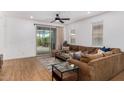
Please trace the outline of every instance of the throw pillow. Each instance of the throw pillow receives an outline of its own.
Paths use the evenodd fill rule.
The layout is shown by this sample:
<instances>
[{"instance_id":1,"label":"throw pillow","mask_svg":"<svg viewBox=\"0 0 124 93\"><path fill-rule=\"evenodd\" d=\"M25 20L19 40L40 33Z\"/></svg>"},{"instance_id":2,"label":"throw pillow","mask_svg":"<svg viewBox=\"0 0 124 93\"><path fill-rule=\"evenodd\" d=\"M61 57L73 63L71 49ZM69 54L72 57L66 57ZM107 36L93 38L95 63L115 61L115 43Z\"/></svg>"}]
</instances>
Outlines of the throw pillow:
<instances>
[{"instance_id":1,"label":"throw pillow","mask_svg":"<svg viewBox=\"0 0 124 93\"><path fill-rule=\"evenodd\" d=\"M69 47L68 46L66 47L62 47L62 50L65 51L69 51Z\"/></svg>"},{"instance_id":2,"label":"throw pillow","mask_svg":"<svg viewBox=\"0 0 124 93\"><path fill-rule=\"evenodd\" d=\"M106 48L105 46L99 49L105 52L112 50L110 48Z\"/></svg>"},{"instance_id":3,"label":"throw pillow","mask_svg":"<svg viewBox=\"0 0 124 93\"><path fill-rule=\"evenodd\" d=\"M105 52L100 49L98 49L97 52L97 54L103 54Z\"/></svg>"},{"instance_id":4,"label":"throw pillow","mask_svg":"<svg viewBox=\"0 0 124 93\"><path fill-rule=\"evenodd\" d=\"M79 60L80 60L82 52L81 51L77 51L79 52L75 52L73 55L73 58Z\"/></svg>"},{"instance_id":5,"label":"throw pillow","mask_svg":"<svg viewBox=\"0 0 124 93\"><path fill-rule=\"evenodd\" d=\"M81 56L86 56L84 55L88 54L88 51L85 51L81 53Z\"/></svg>"},{"instance_id":6,"label":"throw pillow","mask_svg":"<svg viewBox=\"0 0 124 93\"><path fill-rule=\"evenodd\" d=\"M75 54L73 52L69 52L70 58L70 59L73 58L73 54Z\"/></svg>"},{"instance_id":7,"label":"throw pillow","mask_svg":"<svg viewBox=\"0 0 124 93\"><path fill-rule=\"evenodd\" d=\"M106 56L108 56L114 53L111 51L109 51L107 52L102 53Z\"/></svg>"}]
</instances>

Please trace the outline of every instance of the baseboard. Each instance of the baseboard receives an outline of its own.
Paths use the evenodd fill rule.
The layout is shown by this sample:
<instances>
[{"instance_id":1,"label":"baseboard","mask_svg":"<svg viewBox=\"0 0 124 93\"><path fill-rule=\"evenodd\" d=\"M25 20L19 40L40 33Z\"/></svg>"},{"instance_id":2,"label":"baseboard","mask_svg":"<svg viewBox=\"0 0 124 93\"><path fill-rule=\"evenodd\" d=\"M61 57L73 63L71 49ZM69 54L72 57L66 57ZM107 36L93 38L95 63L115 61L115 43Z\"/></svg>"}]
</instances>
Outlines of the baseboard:
<instances>
[{"instance_id":1,"label":"baseboard","mask_svg":"<svg viewBox=\"0 0 124 93\"><path fill-rule=\"evenodd\" d=\"M29 57L25 57L17 58L8 59L4 59L3 61L7 61L16 60L26 59L31 58L35 58L37 56L33 56Z\"/></svg>"}]
</instances>

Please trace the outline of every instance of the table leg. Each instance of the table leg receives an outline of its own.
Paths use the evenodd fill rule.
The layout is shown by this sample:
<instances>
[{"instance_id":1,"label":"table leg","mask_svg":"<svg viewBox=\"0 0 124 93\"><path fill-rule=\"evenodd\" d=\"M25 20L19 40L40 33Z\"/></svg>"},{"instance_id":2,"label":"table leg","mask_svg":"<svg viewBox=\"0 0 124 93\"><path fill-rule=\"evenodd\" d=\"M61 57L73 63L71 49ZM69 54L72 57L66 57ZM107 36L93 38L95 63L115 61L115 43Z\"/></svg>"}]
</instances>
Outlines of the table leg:
<instances>
[{"instance_id":1,"label":"table leg","mask_svg":"<svg viewBox=\"0 0 124 93\"><path fill-rule=\"evenodd\" d=\"M77 81L79 81L79 69L77 69Z\"/></svg>"},{"instance_id":2,"label":"table leg","mask_svg":"<svg viewBox=\"0 0 124 93\"><path fill-rule=\"evenodd\" d=\"M53 80L53 65L52 67L52 82Z\"/></svg>"}]
</instances>

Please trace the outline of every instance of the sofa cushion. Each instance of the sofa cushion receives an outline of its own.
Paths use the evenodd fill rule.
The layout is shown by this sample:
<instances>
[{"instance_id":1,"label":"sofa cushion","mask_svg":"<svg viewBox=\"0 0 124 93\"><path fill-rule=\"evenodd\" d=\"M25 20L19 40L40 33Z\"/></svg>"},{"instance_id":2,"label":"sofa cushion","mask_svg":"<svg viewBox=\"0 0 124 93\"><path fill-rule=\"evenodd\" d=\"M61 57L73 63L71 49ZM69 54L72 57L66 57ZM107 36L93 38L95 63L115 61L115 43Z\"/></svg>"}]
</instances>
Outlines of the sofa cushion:
<instances>
[{"instance_id":1,"label":"sofa cushion","mask_svg":"<svg viewBox=\"0 0 124 93\"><path fill-rule=\"evenodd\" d=\"M74 51L79 51L79 46L75 45L70 45L69 48L69 50Z\"/></svg>"},{"instance_id":2,"label":"sofa cushion","mask_svg":"<svg viewBox=\"0 0 124 93\"><path fill-rule=\"evenodd\" d=\"M113 48L111 51L114 53L112 54L120 53L122 51L118 48Z\"/></svg>"},{"instance_id":3,"label":"sofa cushion","mask_svg":"<svg viewBox=\"0 0 124 93\"><path fill-rule=\"evenodd\" d=\"M93 47L87 47L87 50L89 54L96 54L97 52L97 48Z\"/></svg>"},{"instance_id":4,"label":"sofa cushion","mask_svg":"<svg viewBox=\"0 0 124 93\"><path fill-rule=\"evenodd\" d=\"M92 60L98 58L103 57L103 54L87 54L86 56L88 57Z\"/></svg>"},{"instance_id":5,"label":"sofa cushion","mask_svg":"<svg viewBox=\"0 0 124 93\"><path fill-rule=\"evenodd\" d=\"M104 54L86 54L86 55L81 57L80 60L81 61L82 61L87 63L94 59L96 59L104 56L102 55Z\"/></svg>"},{"instance_id":6,"label":"sofa cushion","mask_svg":"<svg viewBox=\"0 0 124 93\"><path fill-rule=\"evenodd\" d=\"M88 50L87 49L87 48L83 46L79 46L79 50L83 52Z\"/></svg>"},{"instance_id":7,"label":"sofa cushion","mask_svg":"<svg viewBox=\"0 0 124 93\"><path fill-rule=\"evenodd\" d=\"M111 51L107 51L109 52L104 52L103 55L106 56L112 55L114 53Z\"/></svg>"}]
</instances>

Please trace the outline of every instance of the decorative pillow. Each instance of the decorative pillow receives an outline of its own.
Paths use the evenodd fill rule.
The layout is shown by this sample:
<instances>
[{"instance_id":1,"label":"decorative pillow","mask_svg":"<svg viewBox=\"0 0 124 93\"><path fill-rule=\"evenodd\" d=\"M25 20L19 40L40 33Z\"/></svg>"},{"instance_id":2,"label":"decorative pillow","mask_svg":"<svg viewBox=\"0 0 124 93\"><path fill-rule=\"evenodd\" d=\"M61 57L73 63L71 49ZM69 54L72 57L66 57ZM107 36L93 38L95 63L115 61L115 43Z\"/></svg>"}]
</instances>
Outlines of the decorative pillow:
<instances>
[{"instance_id":1,"label":"decorative pillow","mask_svg":"<svg viewBox=\"0 0 124 93\"><path fill-rule=\"evenodd\" d=\"M81 51L77 51L79 52L75 52L73 55L73 58L79 60L80 60L82 52Z\"/></svg>"},{"instance_id":2,"label":"decorative pillow","mask_svg":"<svg viewBox=\"0 0 124 93\"><path fill-rule=\"evenodd\" d=\"M81 53L81 56L86 56L84 55L88 54L88 51L85 51Z\"/></svg>"},{"instance_id":3,"label":"decorative pillow","mask_svg":"<svg viewBox=\"0 0 124 93\"><path fill-rule=\"evenodd\" d=\"M74 53L73 52L69 52L70 58L73 58Z\"/></svg>"},{"instance_id":4,"label":"decorative pillow","mask_svg":"<svg viewBox=\"0 0 124 93\"><path fill-rule=\"evenodd\" d=\"M99 49L105 52L110 51L112 50L110 48L106 48L105 45L103 48L101 48Z\"/></svg>"},{"instance_id":5,"label":"decorative pillow","mask_svg":"<svg viewBox=\"0 0 124 93\"><path fill-rule=\"evenodd\" d=\"M97 52L97 54L103 54L105 52L100 49L98 49Z\"/></svg>"},{"instance_id":6,"label":"decorative pillow","mask_svg":"<svg viewBox=\"0 0 124 93\"><path fill-rule=\"evenodd\" d=\"M69 47L68 46L66 47L62 47L62 50L65 51L69 51Z\"/></svg>"},{"instance_id":7,"label":"decorative pillow","mask_svg":"<svg viewBox=\"0 0 124 93\"><path fill-rule=\"evenodd\" d=\"M111 51L106 52L102 53L105 55L103 56L108 56L113 54L113 52Z\"/></svg>"}]
</instances>

